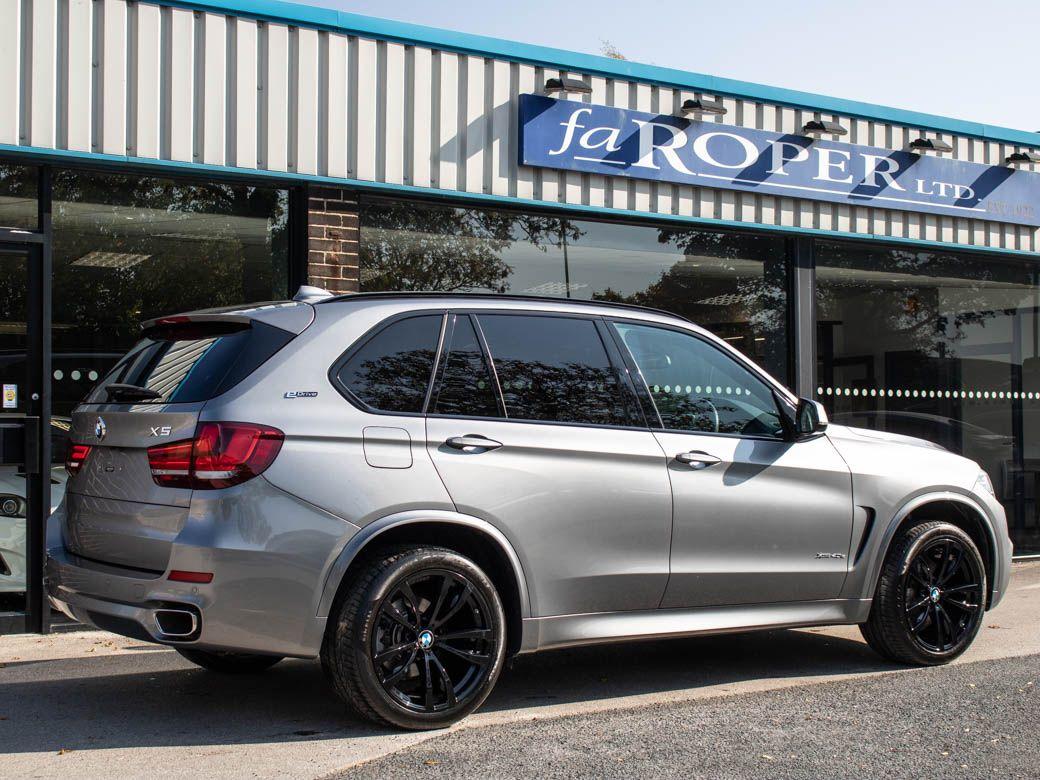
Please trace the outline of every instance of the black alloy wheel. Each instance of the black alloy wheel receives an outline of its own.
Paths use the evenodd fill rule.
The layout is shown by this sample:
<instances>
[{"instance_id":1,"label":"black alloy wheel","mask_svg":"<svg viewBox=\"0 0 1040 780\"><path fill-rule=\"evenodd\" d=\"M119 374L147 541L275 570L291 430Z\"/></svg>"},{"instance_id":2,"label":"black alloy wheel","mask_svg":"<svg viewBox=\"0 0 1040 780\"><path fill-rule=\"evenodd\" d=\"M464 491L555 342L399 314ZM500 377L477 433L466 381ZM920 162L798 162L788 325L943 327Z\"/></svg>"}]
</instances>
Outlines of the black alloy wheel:
<instances>
[{"instance_id":1,"label":"black alloy wheel","mask_svg":"<svg viewBox=\"0 0 1040 780\"><path fill-rule=\"evenodd\" d=\"M490 579L476 564L456 552L442 548L410 547L380 551L359 565L333 612L322 649L322 661L337 693L360 714L376 722L412 729L443 728L468 715L487 698L502 668L505 651L505 619L501 601Z\"/></svg>"},{"instance_id":2,"label":"black alloy wheel","mask_svg":"<svg viewBox=\"0 0 1040 780\"><path fill-rule=\"evenodd\" d=\"M456 572L433 569L402 579L380 602L370 650L371 661L386 692L408 709L426 713L446 712L470 698L495 656L496 640L490 618L491 610L485 598L466 577Z\"/></svg>"},{"instance_id":3,"label":"black alloy wheel","mask_svg":"<svg viewBox=\"0 0 1040 780\"><path fill-rule=\"evenodd\" d=\"M973 629L984 603L984 577L973 569L972 562L962 541L952 536L943 536L931 541L919 549L907 568L903 581L906 622L908 630L918 644L929 653L948 653L962 643L966 635Z\"/></svg>"},{"instance_id":4,"label":"black alloy wheel","mask_svg":"<svg viewBox=\"0 0 1040 780\"><path fill-rule=\"evenodd\" d=\"M868 620L861 627L862 633L872 648L887 658L902 663L929 665L947 663L965 651L980 630L986 606L987 586L985 566L974 542L963 530L946 522L925 522L909 528L894 540L886 556Z\"/></svg>"}]
</instances>

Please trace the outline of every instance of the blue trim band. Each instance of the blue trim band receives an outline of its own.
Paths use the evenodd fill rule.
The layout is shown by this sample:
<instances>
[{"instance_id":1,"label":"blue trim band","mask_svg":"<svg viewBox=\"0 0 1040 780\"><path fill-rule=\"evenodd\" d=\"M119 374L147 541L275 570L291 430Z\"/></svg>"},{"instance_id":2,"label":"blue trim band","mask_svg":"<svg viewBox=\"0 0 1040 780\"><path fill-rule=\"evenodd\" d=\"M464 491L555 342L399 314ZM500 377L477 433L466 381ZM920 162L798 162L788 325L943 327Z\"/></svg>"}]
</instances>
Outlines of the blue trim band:
<instances>
[{"instance_id":1,"label":"blue trim band","mask_svg":"<svg viewBox=\"0 0 1040 780\"><path fill-rule=\"evenodd\" d=\"M45 161L68 164L92 164L121 169L124 173L130 168L171 175L183 175L193 172L207 173L210 178L230 179L257 184L292 186L306 183L340 187L366 192L462 202L470 204L567 212L573 214L631 222L672 222L700 227L705 229L732 228L753 232L767 232L842 240L862 241L919 248L1023 257L1032 260L1040 260L1040 252L968 245L898 237L848 233L838 231L646 212L637 212L606 207L577 205L479 193L470 193L448 190L305 174L280 172L117 155L48 149L0 144L0 155L24 157L27 162L39 163Z\"/></svg>"},{"instance_id":2,"label":"blue trim band","mask_svg":"<svg viewBox=\"0 0 1040 780\"><path fill-rule=\"evenodd\" d=\"M844 99L656 66L435 28L277 0L156 0L161 4L231 14L296 25L301 25L517 61L575 72L652 83L694 91L700 91L895 124L908 127L1040 148L1040 133L1032 132Z\"/></svg>"}]
</instances>

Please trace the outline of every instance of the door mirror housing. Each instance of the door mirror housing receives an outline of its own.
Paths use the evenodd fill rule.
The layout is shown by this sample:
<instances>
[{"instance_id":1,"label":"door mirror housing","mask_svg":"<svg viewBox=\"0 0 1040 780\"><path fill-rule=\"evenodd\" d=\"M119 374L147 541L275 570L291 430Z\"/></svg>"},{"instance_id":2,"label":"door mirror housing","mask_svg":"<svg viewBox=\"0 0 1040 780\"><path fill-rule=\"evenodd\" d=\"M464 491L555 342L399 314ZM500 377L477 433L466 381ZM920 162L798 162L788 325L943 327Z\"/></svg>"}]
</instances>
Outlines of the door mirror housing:
<instances>
[{"instance_id":1,"label":"door mirror housing","mask_svg":"<svg viewBox=\"0 0 1040 780\"><path fill-rule=\"evenodd\" d=\"M821 402L803 398L799 400L795 416L794 435L795 440L806 438L824 432L828 426L828 419L826 411Z\"/></svg>"}]
</instances>

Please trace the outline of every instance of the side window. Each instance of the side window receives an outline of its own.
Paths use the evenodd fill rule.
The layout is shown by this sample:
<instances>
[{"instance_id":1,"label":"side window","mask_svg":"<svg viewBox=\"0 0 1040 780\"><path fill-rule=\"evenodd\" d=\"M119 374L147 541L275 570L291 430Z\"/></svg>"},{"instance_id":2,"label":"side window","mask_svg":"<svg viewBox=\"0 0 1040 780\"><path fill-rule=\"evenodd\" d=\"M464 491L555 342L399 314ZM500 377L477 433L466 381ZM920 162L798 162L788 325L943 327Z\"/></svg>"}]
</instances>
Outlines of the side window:
<instances>
[{"instance_id":1,"label":"side window","mask_svg":"<svg viewBox=\"0 0 1040 780\"><path fill-rule=\"evenodd\" d=\"M563 317L481 314L478 319L487 341L504 399L507 417L511 419L606 425L633 425L633 419L627 391L614 370L594 322L589 320Z\"/></svg>"},{"instance_id":2,"label":"side window","mask_svg":"<svg viewBox=\"0 0 1040 780\"><path fill-rule=\"evenodd\" d=\"M624 323L613 323L637 366L666 429L754 436L782 436L782 425L771 389L753 373L719 349L694 336L662 328Z\"/></svg>"},{"instance_id":3,"label":"side window","mask_svg":"<svg viewBox=\"0 0 1040 780\"><path fill-rule=\"evenodd\" d=\"M362 345L337 372L338 381L363 403L378 411L421 414L431 378L442 321L442 315L422 315L397 321L384 328Z\"/></svg>"},{"instance_id":4,"label":"side window","mask_svg":"<svg viewBox=\"0 0 1040 780\"><path fill-rule=\"evenodd\" d=\"M445 356L436 398L431 413L456 416L495 417L501 416L491 374L469 316L459 315L456 320L450 343L445 345Z\"/></svg>"}]
</instances>

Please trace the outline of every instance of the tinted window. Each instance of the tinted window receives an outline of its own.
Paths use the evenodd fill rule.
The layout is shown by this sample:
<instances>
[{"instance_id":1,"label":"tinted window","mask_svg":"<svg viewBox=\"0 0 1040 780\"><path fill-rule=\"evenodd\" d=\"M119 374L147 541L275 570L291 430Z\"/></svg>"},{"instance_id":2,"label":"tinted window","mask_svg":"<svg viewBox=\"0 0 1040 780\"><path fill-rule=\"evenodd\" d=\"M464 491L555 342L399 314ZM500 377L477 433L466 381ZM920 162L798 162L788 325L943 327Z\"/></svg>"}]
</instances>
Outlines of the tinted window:
<instances>
[{"instance_id":1,"label":"tinted window","mask_svg":"<svg viewBox=\"0 0 1040 780\"><path fill-rule=\"evenodd\" d=\"M441 314L408 318L392 323L362 345L338 371L339 381L355 396L373 409L390 412L421 413L432 374L442 319Z\"/></svg>"},{"instance_id":2,"label":"tinted window","mask_svg":"<svg viewBox=\"0 0 1040 780\"><path fill-rule=\"evenodd\" d=\"M749 370L719 349L692 335L649 326L615 323L615 327L637 364L665 428L679 430L743 435L778 436L782 433L780 417L770 388Z\"/></svg>"},{"instance_id":3,"label":"tinted window","mask_svg":"<svg viewBox=\"0 0 1040 780\"><path fill-rule=\"evenodd\" d=\"M594 323L589 320L556 317L511 315L480 315L479 321L487 340L504 398L507 416L516 419L611 425L631 425L632 417L625 391L612 366Z\"/></svg>"},{"instance_id":4,"label":"tinted window","mask_svg":"<svg viewBox=\"0 0 1040 780\"><path fill-rule=\"evenodd\" d=\"M132 403L179 403L205 401L223 393L245 378L293 338L293 334L259 322L248 325L221 323L180 325L150 330L99 382L86 399L87 403L127 402L131 400L110 394L109 385L127 384L153 391L159 395L155 398L133 399Z\"/></svg>"},{"instance_id":5,"label":"tinted window","mask_svg":"<svg viewBox=\"0 0 1040 780\"><path fill-rule=\"evenodd\" d=\"M470 318L461 315L456 321L450 344L446 349L447 355L433 412L437 414L465 416L496 417L500 415L492 378Z\"/></svg>"}]
</instances>

